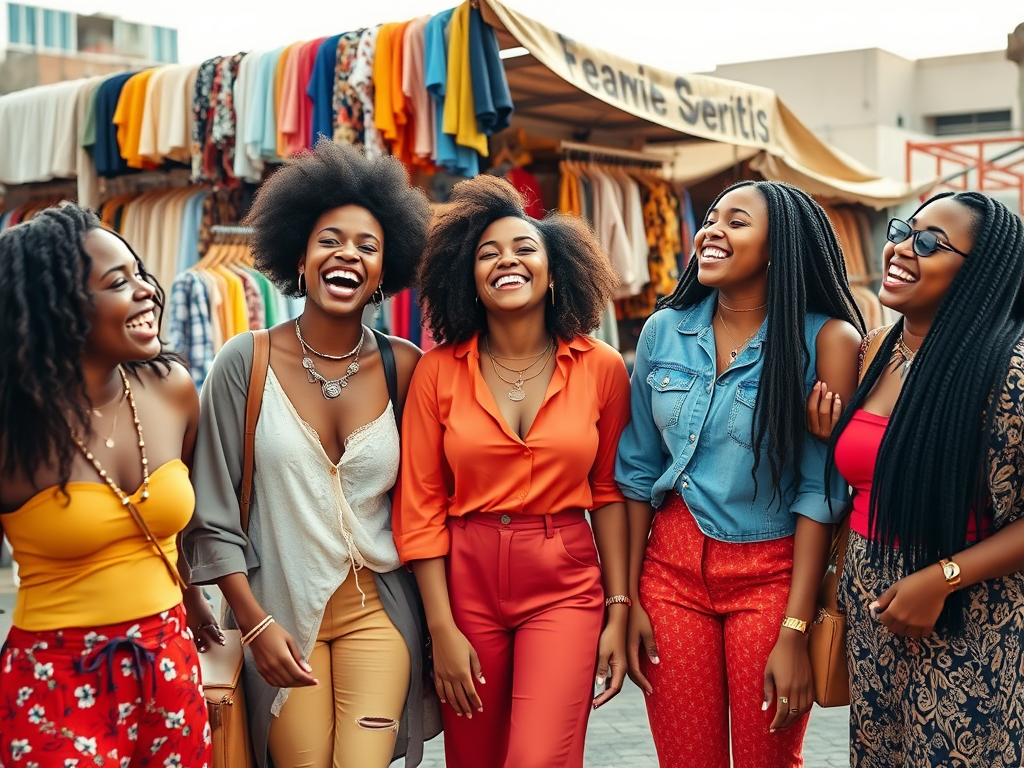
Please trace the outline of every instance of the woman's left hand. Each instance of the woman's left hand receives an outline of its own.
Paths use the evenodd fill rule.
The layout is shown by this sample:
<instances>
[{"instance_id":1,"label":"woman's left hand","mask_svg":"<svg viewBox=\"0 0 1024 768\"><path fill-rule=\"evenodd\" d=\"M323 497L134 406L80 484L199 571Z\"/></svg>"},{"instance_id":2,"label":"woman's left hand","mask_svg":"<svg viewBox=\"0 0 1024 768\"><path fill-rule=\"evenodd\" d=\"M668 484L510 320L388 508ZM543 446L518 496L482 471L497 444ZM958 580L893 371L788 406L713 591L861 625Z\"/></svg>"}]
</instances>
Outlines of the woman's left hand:
<instances>
[{"instance_id":1,"label":"woman's left hand","mask_svg":"<svg viewBox=\"0 0 1024 768\"><path fill-rule=\"evenodd\" d=\"M616 604L610 607L612 612L599 638L596 674L596 683L598 688L604 688L606 679L611 678L607 688L593 700L593 709L598 708L616 696L621 689L627 672L626 649L626 609L624 604Z\"/></svg>"},{"instance_id":2,"label":"woman's left hand","mask_svg":"<svg viewBox=\"0 0 1024 768\"><path fill-rule=\"evenodd\" d=\"M790 726L810 710L813 704L813 683L808 648L808 639L806 635L784 627L770 655L764 671L764 697L762 710L769 710L773 701L776 705L775 716L769 728L773 731Z\"/></svg>"},{"instance_id":3,"label":"woman's left hand","mask_svg":"<svg viewBox=\"0 0 1024 768\"><path fill-rule=\"evenodd\" d=\"M934 632L935 624L944 606L949 590L940 567L936 565L921 570L897 581L876 601L869 606L874 616L891 632L900 636L919 639L930 635Z\"/></svg>"},{"instance_id":4,"label":"woman's left hand","mask_svg":"<svg viewBox=\"0 0 1024 768\"><path fill-rule=\"evenodd\" d=\"M208 650L212 641L220 645L225 645L226 641L210 605L204 596L200 587L191 585L186 591L183 598L189 627L192 633L197 650L201 653Z\"/></svg>"}]
</instances>

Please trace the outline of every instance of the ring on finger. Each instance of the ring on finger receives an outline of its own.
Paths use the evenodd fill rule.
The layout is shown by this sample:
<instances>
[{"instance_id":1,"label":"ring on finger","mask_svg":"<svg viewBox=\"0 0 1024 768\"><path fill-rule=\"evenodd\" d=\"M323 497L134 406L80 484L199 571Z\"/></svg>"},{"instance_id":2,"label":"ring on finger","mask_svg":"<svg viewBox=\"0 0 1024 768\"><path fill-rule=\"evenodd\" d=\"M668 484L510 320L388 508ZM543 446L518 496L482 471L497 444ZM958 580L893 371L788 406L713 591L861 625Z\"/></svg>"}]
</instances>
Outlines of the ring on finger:
<instances>
[{"instance_id":1,"label":"ring on finger","mask_svg":"<svg viewBox=\"0 0 1024 768\"><path fill-rule=\"evenodd\" d=\"M783 696L779 696L779 702L782 704L788 704L789 701L787 697Z\"/></svg>"},{"instance_id":2,"label":"ring on finger","mask_svg":"<svg viewBox=\"0 0 1024 768\"><path fill-rule=\"evenodd\" d=\"M788 711L790 711L790 713L798 713L800 710L797 708L792 708Z\"/></svg>"}]
</instances>

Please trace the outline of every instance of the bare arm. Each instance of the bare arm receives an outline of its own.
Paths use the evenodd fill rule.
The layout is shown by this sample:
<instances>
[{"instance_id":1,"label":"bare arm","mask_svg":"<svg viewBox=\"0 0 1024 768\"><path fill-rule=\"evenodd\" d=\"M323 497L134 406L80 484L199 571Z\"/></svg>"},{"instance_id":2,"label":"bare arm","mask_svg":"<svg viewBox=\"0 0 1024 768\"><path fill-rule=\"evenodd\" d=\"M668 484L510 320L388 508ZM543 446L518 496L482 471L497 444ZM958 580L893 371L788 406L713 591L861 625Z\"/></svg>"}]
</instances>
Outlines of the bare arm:
<instances>
[{"instance_id":1,"label":"bare arm","mask_svg":"<svg viewBox=\"0 0 1024 768\"><path fill-rule=\"evenodd\" d=\"M628 585L629 538L625 504L615 501L590 512L602 570L602 578L605 596L624 595L629 596ZM597 676L597 686L602 687L610 673L611 679L608 689L597 696L594 702L595 708L602 706L619 692L627 672L625 642L629 609L626 603L614 603L606 607L606 624L599 646Z\"/></svg>"},{"instance_id":2,"label":"bare arm","mask_svg":"<svg viewBox=\"0 0 1024 768\"><path fill-rule=\"evenodd\" d=\"M657 650L651 622L639 599L639 583L645 557L648 539L655 514L653 506L648 502L629 499L626 503L629 543L628 572L629 594L634 602L630 610L627 634L627 656L630 676L634 683L648 695L653 694L653 687L640 670L639 661L641 644L652 663L659 663Z\"/></svg>"}]
</instances>

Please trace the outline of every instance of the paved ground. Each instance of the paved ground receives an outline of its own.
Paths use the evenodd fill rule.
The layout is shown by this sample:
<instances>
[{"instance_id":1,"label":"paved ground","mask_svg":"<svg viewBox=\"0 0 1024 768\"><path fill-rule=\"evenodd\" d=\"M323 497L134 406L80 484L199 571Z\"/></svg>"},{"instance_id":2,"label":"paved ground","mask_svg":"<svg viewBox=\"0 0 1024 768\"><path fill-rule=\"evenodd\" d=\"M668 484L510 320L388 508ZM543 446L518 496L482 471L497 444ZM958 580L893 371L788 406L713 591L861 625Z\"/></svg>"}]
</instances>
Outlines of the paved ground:
<instances>
[{"instance_id":1,"label":"paved ground","mask_svg":"<svg viewBox=\"0 0 1024 768\"><path fill-rule=\"evenodd\" d=\"M586 768L657 768L655 752L648 725L642 693L628 681L619 696L592 716L588 732ZM805 744L806 768L840 768L848 765L848 712L846 708L825 710L816 708L812 714L809 731ZM0 638L5 637L9 628L14 601L14 591L10 570L0 568L0 620ZM423 768L444 768L442 739L440 737L427 745Z\"/></svg>"}]
</instances>

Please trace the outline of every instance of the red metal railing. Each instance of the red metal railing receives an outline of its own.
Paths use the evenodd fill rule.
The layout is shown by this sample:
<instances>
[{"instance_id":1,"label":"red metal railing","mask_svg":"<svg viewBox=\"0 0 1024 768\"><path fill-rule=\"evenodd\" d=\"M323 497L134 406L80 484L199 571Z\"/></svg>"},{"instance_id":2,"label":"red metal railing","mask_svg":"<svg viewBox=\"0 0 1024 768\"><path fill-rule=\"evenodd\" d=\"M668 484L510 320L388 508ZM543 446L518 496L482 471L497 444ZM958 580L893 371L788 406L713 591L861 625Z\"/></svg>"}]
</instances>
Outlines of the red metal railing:
<instances>
[{"instance_id":1,"label":"red metal railing","mask_svg":"<svg viewBox=\"0 0 1024 768\"><path fill-rule=\"evenodd\" d=\"M915 162L923 156L934 158L936 176L940 178L940 185L959 190L996 191L1014 190L1017 194L1019 212L1024 218L1024 135L999 138L977 139L959 139L931 142L907 142L905 158L906 181L912 181Z\"/></svg>"}]
</instances>

